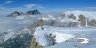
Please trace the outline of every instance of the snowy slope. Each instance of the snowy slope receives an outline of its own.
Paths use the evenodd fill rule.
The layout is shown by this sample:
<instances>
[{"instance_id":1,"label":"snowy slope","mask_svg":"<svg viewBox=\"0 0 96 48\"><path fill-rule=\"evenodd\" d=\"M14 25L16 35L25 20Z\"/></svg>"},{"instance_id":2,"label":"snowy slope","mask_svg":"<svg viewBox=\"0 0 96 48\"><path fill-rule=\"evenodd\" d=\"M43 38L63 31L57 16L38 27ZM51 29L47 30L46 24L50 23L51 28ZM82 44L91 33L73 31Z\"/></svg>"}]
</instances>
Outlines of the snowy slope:
<instances>
[{"instance_id":1,"label":"snowy slope","mask_svg":"<svg viewBox=\"0 0 96 48\"><path fill-rule=\"evenodd\" d=\"M37 28L34 34L37 39L37 43L38 42L41 44L39 45L45 46L49 44L49 43L46 38L46 34L50 34L51 33L55 35L56 35L56 42L59 43L70 39L74 37L72 34L63 33L61 32L63 31L59 32L56 30L50 30L50 26L48 29L47 25L44 29L45 30L41 30L41 28L39 27ZM52 29L52 28L51 27L51 29ZM59 38L59 39L58 40L58 38Z\"/></svg>"},{"instance_id":2,"label":"snowy slope","mask_svg":"<svg viewBox=\"0 0 96 48\"><path fill-rule=\"evenodd\" d=\"M47 47L44 48L65 48L63 47L70 48L74 48L76 43L77 46L81 44L79 43L84 43L84 46L81 47L86 48L84 47L88 48L85 46L87 46L90 48L93 46L95 48L96 43L95 39L96 40L95 36L93 35L96 35L96 31L95 33L96 29L94 28L70 28L56 27L48 26L44 26L44 30L43 30L39 27L37 27L35 34L34 34L37 40L37 43L38 41L40 45L45 46ZM56 35L56 39L55 37L56 41L56 44L52 46L48 46L50 47L46 46L49 44L49 43L45 36L46 34L50 34L51 33L55 35ZM82 42L84 41L80 42L77 41L81 39L84 39L86 41ZM91 46L88 46L89 44ZM65 42L68 41L70 42ZM88 40L87 41L87 39L88 39Z\"/></svg>"}]
</instances>

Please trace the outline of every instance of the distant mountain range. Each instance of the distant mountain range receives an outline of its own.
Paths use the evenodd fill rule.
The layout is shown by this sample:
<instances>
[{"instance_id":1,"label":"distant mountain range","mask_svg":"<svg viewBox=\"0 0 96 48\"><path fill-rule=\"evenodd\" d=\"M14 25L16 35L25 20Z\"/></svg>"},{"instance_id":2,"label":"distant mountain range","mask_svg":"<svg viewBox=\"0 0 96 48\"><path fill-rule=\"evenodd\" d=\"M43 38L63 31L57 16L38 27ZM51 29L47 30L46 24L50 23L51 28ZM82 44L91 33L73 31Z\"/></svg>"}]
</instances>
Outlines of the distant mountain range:
<instances>
[{"instance_id":1,"label":"distant mountain range","mask_svg":"<svg viewBox=\"0 0 96 48\"><path fill-rule=\"evenodd\" d=\"M42 14L36 9L28 11L26 13L15 11L8 15L7 17L12 17L25 15L35 15Z\"/></svg>"},{"instance_id":2,"label":"distant mountain range","mask_svg":"<svg viewBox=\"0 0 96 48\"><path fill-rule=\"evenodd\" d=\"M83 27L81 28L85 27L88 28L92 27L96 27L96 21L95 14L96 12L81 11L66 11L61 13L61 12L58 13L44 14L45 13L41 14L42 13L38 11L40 10L34 9L36 10L31 10L24 13L25 12L21 12L15 11L10 14L6 17L2 18L1 16L0 21L0 25L1 25L0 32L2 32L1 30L5 30L3 31L10 30L7 32L0 33L0 48L2 47L3 48L29 48L32 36L32 34L31 36L29 32L29 34L25 32L29 31L27 30L29 29L25 29L25 31L22 31L24 33L22 34L15 35L13 32L13 31L17 33L21 32L21 30L22 28L27 27L33 29L31 28L35 28L41 25L41 24L48 26L63 27L74 27L72 28L76 27L74 28ZM10 18L13 17L15 18ZM32 16L34 17L31 17ZM15 30L17 31L14 31Z\"/></svg>"},{"instance_id":3,"label":"distant mountain range","mask_svg":"<svg viewBox=\"0 0 96 48\"><path fill-rule=\"evenodd\" d=\"M64 26L64 27L67 26L67 27L70 27L70 26L78 26L78 24L80 24L80 26L96 26L96 19L95 19L95 15L94 15L96 12L91 12L91 11L79 11L79 10L76 10L76 11L65 11L61 13L60 11L59 13L50 13L50 14L45 14L43 13L43 15L42 15L43 17L42 18L45 18L44 20L46 20L46 15L48 20L49 18L51 19L50 17L52 17L55 18L56 20L53 25L55 24L56 26ZM24 14L23 12L18 12L18 11L15 11L8 15L7 17L16 17L16 16L30 16L30 15L40 15L41 14L40 11L38 9L34 9L34 10L27 11ZM50 21L47 22L45 21L45 24L49 24ZM68 20L70 23L67 22ZM51 21L53 23L53 20ZM57 20L60 20L60 21L57 21ZM58 25L60 23L61 25ZM67 17L68 19L66 19ZM56 23L56 21L58 22ZM64 21L66 21L65 23ZM62 21L60 22L60 21ZM66 25L66 24L68 24ZM63 21L63 22L62 22ZM67 22L67 23L66 22Z\"/></svg>"}]
</instances>

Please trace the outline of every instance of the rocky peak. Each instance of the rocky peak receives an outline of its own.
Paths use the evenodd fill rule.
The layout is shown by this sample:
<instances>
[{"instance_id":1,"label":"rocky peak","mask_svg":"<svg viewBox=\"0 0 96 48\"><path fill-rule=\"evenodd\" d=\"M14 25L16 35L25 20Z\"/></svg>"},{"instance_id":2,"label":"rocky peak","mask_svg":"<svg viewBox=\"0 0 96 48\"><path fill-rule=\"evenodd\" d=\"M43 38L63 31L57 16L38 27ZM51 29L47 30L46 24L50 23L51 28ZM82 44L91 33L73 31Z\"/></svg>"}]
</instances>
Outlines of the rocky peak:
<instances>
[{"instance_id":1,"label":"rocky peak","mask_svg":"<svg viewBox=\"0 0 96 48\"><path fill-rule=\"evenodd\" d=\"M29 15L36 15L41 13L36 9L35 10L27 11L26 14Z\"/></svg>"},{"instance_id":2,"label":"rocky peak","mask_svg":"<svg viewBox=\"0 0 96 48\"><path fill-rule=\"evenodd\" d=\"M8 17L12 16L13 17L17 16L24 15L23 12L14 11L14 12L9 15L8 16Z\"/></svg>"}]
</instances>

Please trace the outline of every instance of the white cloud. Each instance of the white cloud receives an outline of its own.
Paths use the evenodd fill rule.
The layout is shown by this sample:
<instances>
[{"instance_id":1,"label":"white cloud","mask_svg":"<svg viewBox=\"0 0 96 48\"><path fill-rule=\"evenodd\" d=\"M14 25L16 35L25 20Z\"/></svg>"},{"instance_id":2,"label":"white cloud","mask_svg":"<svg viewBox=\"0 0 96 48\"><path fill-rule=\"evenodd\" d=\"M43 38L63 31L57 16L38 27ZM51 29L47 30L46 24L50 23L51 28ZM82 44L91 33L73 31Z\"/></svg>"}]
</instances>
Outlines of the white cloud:
<instances>
[{"instance_id":1,"label":"white cloud","mask_svg":"<svg viewBox=\"0 0 96 48\"><path fill-rule=\"evenodd\" d=\"M5 1L4 3L0 5L0 7L1 7L7 4L13 3L13 1Z\"/></svg>"},{"instance_id":2,"label":"white cloud","mask_svg":"<svg viewBox=\"0 0 96 48\"><path fill-rule=\"evenodd\" d=\"M28 4L24 5L24 6L29 9L40 8L45 8L41 5L35 4Z\"/></svg>"},{"instance_id":3,"label":"white cloud","mask_svg":"<svg viewBox=\"0 0 96 48\"><path fill-rule=\"evenodd\" d=\"M9 4L13 2L14 1L7 1L3 4Z\"/></svg>"},{"instance_id":4,"label":"white cloud","mask_svg":"<svg viewBox=\"0 0 96 48\"><path fill-rule=\"evenodd\" d=\"M86 10L96 11L96 7L85 7Z\"/></svg>"},{"instance_id":5,"label":"white cloud","mask_svg":"<svg viewBox=\"0 0 96 48\"><path fill-rule=\"evenodd\" d=\"M96 11L96 7L84 7L80 8L67 8L63 10L70 10L70 11L74 10L78 10L89 11Z\"/></svg>"}]
</instances>

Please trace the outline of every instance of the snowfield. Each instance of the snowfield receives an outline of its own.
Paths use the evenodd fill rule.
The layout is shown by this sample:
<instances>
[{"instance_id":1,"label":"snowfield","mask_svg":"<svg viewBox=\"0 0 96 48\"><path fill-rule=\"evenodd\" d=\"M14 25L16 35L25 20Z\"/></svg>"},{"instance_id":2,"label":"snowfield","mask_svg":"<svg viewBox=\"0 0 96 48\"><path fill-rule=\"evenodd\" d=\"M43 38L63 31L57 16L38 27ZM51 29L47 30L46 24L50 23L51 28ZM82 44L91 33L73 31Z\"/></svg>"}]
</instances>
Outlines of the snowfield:
<instances>
[{"instance_id":1,"label":"snowfield","mask_svg":"<svg viewBox=\"0 0 96 48\"><path fill-rule=\"evenodd\" d=\"M63 32L59 32L56 30L51 31L53 30L49 30L53 28L49 28L51 27L47 28L49 27L47 25L44 29L43 31L40 27L37 27L37 28L34 34L37 40L37 43L38 41L40 45L45 46L49 44L49 43L46 38L45 36L48 34L52 33L52 34L56 35L56 42L59 43L63 42L72 38L74 38L74 35L65 33Z\"/></svg>"},{"instance_id":2,"label":"snowfield","mask_svg":"<svg viewBox=\"0 0 96 48\"><path fill-rule=\"evenodd\" d=\"M67 48L67 47L70 48L70 47L73 48L77 46L77 47L79 47L79 45L82 45L83 48L86 48L88 46L88 48L91 48L93 46L95 48L96 46L95 45L96 45L96 39L94 35L96 35L96 29L95 28L63 28L63 27L52 27L52 26L44 26L44 30L41 29L41 27L37 27L36 30L34 34L35 37L36 37L37 42L39 42L40 45L42 45L42 46L47 46L45 48L64 48L65 47ZM48 34L52 33L53 35L56 35L55 41L56 40L56 44L52 46L50 46L48 47L49 44L50 44L50 41L48 41L46 35L48 35ZM93 34L95 34L93 35ZM83 46L83 45L85 45ZM91 45L93 45L91 46ZM76 46L75 45L76 45ZM72 46L72 47L71 46ZM81 47L81 46L80 47Z\"/></svg>"}]
</instances>

